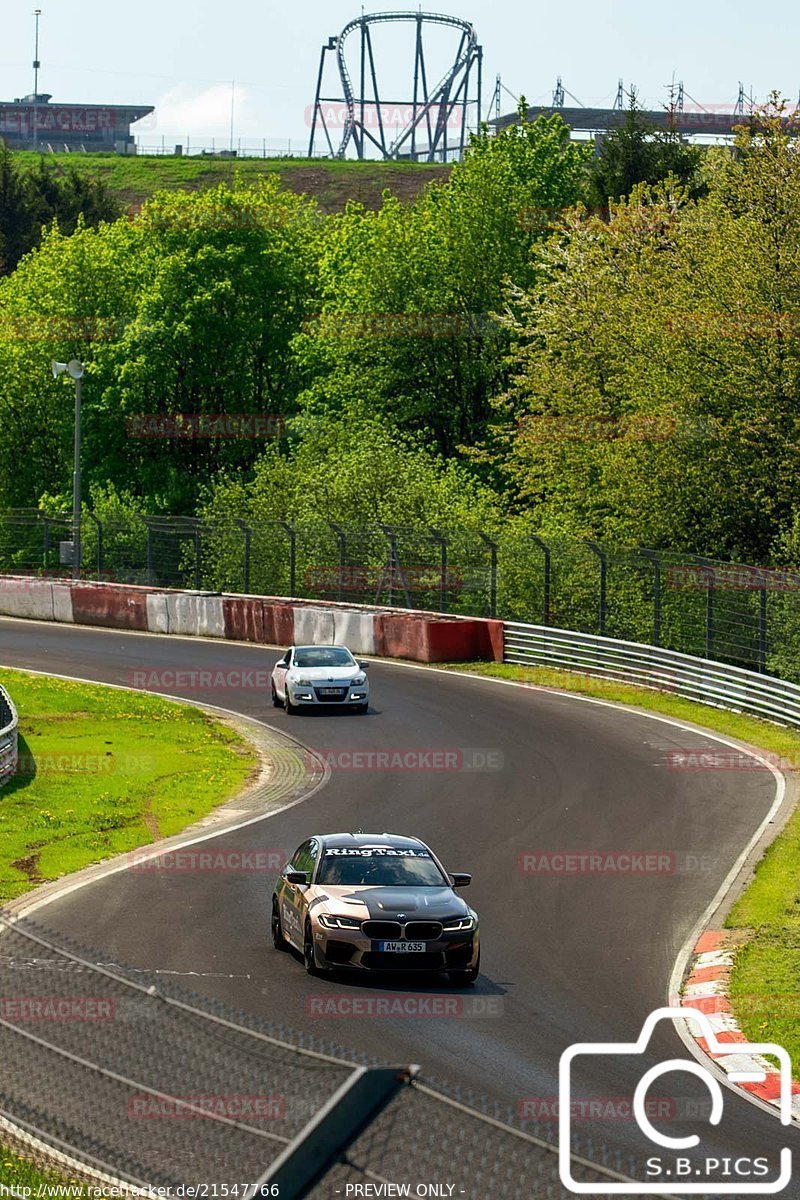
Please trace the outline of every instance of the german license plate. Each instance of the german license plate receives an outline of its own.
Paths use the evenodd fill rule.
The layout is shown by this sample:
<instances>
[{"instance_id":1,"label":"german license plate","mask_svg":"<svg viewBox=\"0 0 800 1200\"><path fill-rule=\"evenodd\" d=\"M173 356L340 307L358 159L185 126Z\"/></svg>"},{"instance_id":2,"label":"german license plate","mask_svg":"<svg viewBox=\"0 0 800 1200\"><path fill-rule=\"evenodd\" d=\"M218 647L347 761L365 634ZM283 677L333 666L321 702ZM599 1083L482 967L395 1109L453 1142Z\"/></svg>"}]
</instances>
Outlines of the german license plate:
<instances>
[{"instance_id":1,"label":"german license plate","mask_svg":"<svg viewBox=\"0 0 800 1200\"><path fill-rule=\"evenodd\" d=\"M384 941L378 943L379 950L383 952L396 953L424 953L426 948L424 943L420 942L396 941Z\"/></svg>"}]
</instances>

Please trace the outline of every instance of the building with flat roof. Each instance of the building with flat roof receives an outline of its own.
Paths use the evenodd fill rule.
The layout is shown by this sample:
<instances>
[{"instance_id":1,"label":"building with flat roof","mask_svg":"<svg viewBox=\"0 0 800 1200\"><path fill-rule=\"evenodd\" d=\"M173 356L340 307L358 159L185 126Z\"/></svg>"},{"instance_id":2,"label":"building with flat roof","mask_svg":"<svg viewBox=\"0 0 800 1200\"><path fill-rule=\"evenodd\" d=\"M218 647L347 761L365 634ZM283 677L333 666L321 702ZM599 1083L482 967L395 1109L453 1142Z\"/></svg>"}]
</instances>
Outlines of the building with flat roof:
<instances>
[{"instance_id":1,"label":"building with flat roof","mask_svg":"<svg viewBox=\"0 0 800 1200\"><path fill-rule=\"evenodd\" d=\"M736 127L747 124L751 120L751 116L740 111L722 111L697 107L693 109L667 109L643 111L638 115L649 125L663 131L673 130L685 138L706 137L732 139ZM534 122L539 116L549 117L557 112L573 132L587 136L605 134L624 125L627 116L625 108L604 109L588 107L534 106L527 109L527 119ZM489 122L497 130L519 123L518 113L510 113Z\"/></svg>"},{"instance_id":2,"label":"building with flat roof","mask_svg":"<svg viewBox=\"0 0 800 1200\"><path fill-rule=\"evenodd\" d=\"M102 151L129 154L137 152L131 126L154 112L154 106L52 104L50 94L39 94L0 103L0 140L12 149L51 151Z\"/></svg>"}]
</instances>

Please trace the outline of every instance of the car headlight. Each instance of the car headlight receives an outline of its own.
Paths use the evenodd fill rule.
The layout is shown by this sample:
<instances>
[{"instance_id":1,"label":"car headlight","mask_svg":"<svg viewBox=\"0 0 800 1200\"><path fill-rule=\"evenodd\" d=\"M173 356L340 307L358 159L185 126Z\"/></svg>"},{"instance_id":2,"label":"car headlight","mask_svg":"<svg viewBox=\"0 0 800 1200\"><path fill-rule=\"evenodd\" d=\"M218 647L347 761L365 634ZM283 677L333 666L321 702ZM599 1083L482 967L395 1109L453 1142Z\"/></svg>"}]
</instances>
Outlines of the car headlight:
<instances>
[{"instance_id":1,"label":"car headlight","mask_svg":"<svg viewBox=\"0 0 800 1200\"><path fill-rule=\"evenodd\" d=\"M318 918L321 925L326 928L335 929L360 930L361 926L361 922L357 919L346 917L327 914L320 914Z\"/></svg>"},{"instance_id":2,"label":"car headlight","mask_svg":"<svg viewBox=\"0 0 800 1200\"><path fill-rule=\"evenodd\" d=\"M313 687L312 680L303 678L293 678L291 682L297 686L308 687Z\"/></svg>"},{"instance_id":3,"label":"car headlight","mask_svg":"<svg viewBox=\"0 0 800 1200\"><path fill-rule=\"evenodd\" d=\"M475 919L471 914L466 916L452 919L443 923L443 929L448 932L459 931L467 931L472 930L475 926Z\"/></svg>"},{"instance_id":4,"label":"car headlight","mask_svg":"<svg viewBox=\"0 0 800 1200\"><path fill-rule=\"evenodd\" d=\"M359 675L352 679L351 686L355 686L360 687L364 685L367 681L366 676L362 674L363 675Z\"/></svg>"}]
</instances>

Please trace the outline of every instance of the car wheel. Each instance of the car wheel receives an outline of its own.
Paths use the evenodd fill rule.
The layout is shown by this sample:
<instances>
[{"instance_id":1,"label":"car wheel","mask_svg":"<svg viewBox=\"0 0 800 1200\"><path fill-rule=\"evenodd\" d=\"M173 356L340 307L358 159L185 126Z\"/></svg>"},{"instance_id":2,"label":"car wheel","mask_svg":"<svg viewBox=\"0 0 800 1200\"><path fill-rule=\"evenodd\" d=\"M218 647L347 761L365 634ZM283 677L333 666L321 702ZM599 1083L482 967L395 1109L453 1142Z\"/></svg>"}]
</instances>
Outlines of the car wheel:
<instances>
[{"instance_id":1,"label":"car wheel","mask_svg":"<svg viewBox=\"0 0 800 1200\"><path fill-rule=\"evenodd\" d=\"M279 698L275 689L274 682L271 686L272 702L273 706L277 708L283 707L283 702Z\"/></svg>"},{"instance_id":2,"label":"car wheel","mask_svg":"<svg viewBox=\"0 0 800 1200\"><path fill-rule=\"evenodd\" d=\"M317 976L322 973L317 965L311 923L307 921L305 927L304 935L303 952L304 963L307 974L311 976Z\"/></svg>"},{"instance_id":3,"label":"car wheel","mask_svg":"<svg viewBox=\"0 0 800 1200\"><path fill-rule=\"evenodd\" d=\"M478 978L480 973L480 951L475 966L465 971L449 971L449 981L455 986L464 987L468 987L474 985Z\"/></svg>"},{"instance_id":4,"label":"car wheel","mask_svg":"<svg viewBox=\"0 0 800 1200\"><path fill-rule=\"evenodd\" d=\"M283 706L287 715L295 715L297 712L297 707L291 703L288 686L285 686L284 701Z\"/></svg>"},{"instance_id":5,"label":"car wheel","mask_svg":"<svg viewBox=\"0 0 800 1200\"><path fill-rule=\"evenodd\" d=\"M288 944L283 934L280 914L277 902L274 898L273 901L271 923L271 930L273 946L275 950L284 951L288 949Z\"/></svg>"},{"instance_id":6,"label":"car wheel","mask_svg":"<svg viewBox=\"0 0 800 1200\"><path fill-rule=\"evenodd\" d=\"M361 715L367 714L369 705L365 703L356 705L353 710L356 714Z\"/></svg>"}]
</instances>

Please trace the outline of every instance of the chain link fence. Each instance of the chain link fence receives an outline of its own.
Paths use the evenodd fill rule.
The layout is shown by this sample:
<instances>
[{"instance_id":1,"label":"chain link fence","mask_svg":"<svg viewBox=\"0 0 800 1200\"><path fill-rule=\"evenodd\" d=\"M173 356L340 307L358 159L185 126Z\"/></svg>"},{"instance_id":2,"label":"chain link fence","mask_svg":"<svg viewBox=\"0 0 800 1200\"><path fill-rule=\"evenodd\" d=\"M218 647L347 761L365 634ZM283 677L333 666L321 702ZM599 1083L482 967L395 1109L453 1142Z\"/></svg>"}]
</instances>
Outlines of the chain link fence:
<instances>
[{"instance_id":1,"label":"chain link fence","mask_svg":"<svg viewBox=\"0 0 800 1200\"><path fill-rule=\"evenodd\" d=\"M420 526L351 526L325 522L252 524L241 520L214 526L186 517L144 517L123 522L101 521L87 512L82 525L82 577L144 585L393 606L534 623L654 645L800 681L800 570L771 570L669 552L619 548L518 534L491 536L463 528L433 529ZM0 571L49 575L68 574L60 546L71 537L69 516L17 511L0 514Z\"/></svg>"},{"instance_id":2,"label":"chain link fence","mask_svg":"<svg viewBox=\"0 0 800 1200\"><path fill-rule=\"evenodd\" d=\"M107 961L108 956L53 934L32 921L0 912L0 1117L31 1138L134 1187L175 1189L185 1184L254 1184L359 1067L384 1065L302 1032L288 1029L188 992L171 980ZM342 1155L334 1155L309 1195L329 1200L350 1181L416 1182L421 1178L447 1178L460 1196L513 1200L527 1195L562 1197L553 1126L519 1121L513 1110L470 1095L470 1104L422 1079L405 1085ZM589 1184L617 1178L638 1165L598 1140L591 1144L576 1137L574 1171Z\"/></svg>"}]
</instances>

